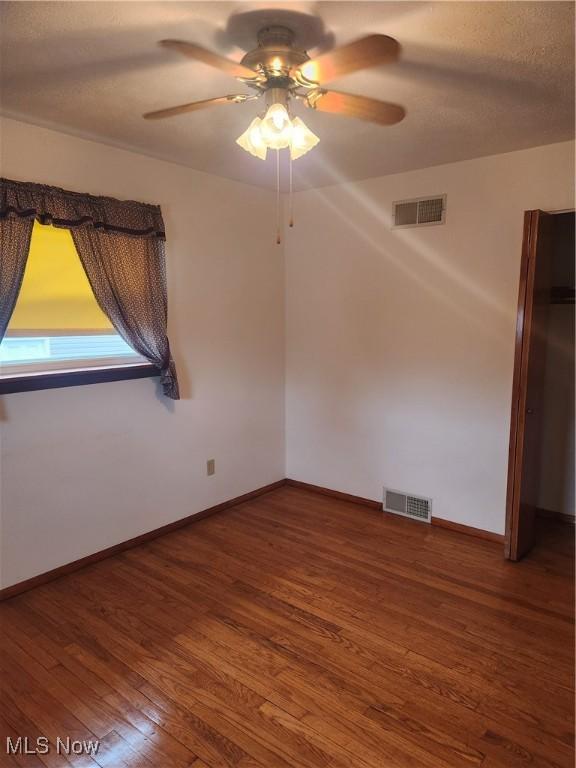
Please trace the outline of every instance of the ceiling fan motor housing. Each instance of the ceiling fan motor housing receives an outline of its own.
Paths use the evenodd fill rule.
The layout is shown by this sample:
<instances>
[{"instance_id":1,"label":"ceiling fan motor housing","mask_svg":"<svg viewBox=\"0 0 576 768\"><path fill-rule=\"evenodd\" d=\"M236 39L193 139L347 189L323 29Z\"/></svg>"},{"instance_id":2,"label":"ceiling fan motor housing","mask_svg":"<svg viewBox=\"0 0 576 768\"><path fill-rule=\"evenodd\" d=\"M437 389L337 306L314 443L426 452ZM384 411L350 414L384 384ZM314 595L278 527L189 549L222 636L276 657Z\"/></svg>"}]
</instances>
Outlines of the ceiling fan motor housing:
<instances>
[{"instance_id":1,"label":"ceiling fan motor housing","mask_svg":"<svg viewBox=\"0 0 576 768\"><path fill-rule=\"evenodd\" d=\"M281 26L267 26L258 32L258 47L247 53L241 61L243 65L265 75L267 81L261 85L265 90L280 88L288 89L295 86L296 82L290 74L292 70L310 59L305 51L294 47L294 34L289 28Z\"/></svg>"}]
</instances>

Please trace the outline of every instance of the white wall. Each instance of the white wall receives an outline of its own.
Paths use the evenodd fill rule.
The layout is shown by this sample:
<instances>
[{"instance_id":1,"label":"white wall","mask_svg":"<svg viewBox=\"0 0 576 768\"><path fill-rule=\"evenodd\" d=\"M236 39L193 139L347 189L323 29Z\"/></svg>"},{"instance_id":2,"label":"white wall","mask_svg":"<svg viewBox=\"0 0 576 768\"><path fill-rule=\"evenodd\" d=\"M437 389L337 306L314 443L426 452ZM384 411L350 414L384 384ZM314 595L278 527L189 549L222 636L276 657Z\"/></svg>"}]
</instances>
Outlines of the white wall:
<instances>
[{"instance_id":1,"label":"white wall","mask_svg":"<svg viewBox=\"0 0 576 768\"><path fill-rule=\"evenodd\" d=\"M1 122L2 175L10 178L45 183L75 190L161 204L166 224L169 295L169 335L179 372L183 399L175 404L158 396L156 379L130 381L8 395L0 399L1 459L2 587L18 582L284 477L283 256L266 221L273 221L274 197L267 192L154 159L9 120ZM216 458L216 476L206 477L207 458Z\"/></svg>"},{"instance_id":2,"label":"white wall","mask_svg":"<svg viewBox=\"0 0 576 768\"><path fill-rule=\"evenodd\" d=\"M286 411L287 477L374 499L381 499L383 485L432 497L435 516L500 533L504 531L507 459L515 321L524 210L573 208L573 143L565 143L299 193L295 196L296 224L286 242ZM448 193L446 225L417 229L390 230L392 201L442 193Z\"/></svg>"}]
</instances>

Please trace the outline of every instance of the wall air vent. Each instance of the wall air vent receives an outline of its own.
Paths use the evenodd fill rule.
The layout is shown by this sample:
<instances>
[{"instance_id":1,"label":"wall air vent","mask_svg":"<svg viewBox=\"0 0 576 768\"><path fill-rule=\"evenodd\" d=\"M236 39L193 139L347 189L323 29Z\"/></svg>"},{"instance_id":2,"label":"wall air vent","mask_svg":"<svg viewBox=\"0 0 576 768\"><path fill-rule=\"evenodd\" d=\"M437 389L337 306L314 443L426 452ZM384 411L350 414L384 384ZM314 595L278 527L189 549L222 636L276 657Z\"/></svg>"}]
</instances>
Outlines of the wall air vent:
<instances>
[{"instance_id":1,"label":"wall air vent","mask_svg":"<svg viewBox=\"0 0 576 768\"><path fill-rule=\"evenodd\" d=\"M384 488L384 500L383 507L385 511L405 516L425 522L431 523L432 500L428 498L405 493L391 489Z\"/></svg>"},{"instance_id":2,"label":"wall air vent","mask_svg":"<svg viewBox=\"0 0 576 768\"><path fill-rule=\"evenodd\" d=\"M393 227L395 228L436 225L445 223L446 199L446 194L432 197L420 198L410 200L398 201L393 204Z\"/></svg>"}]
</instances>

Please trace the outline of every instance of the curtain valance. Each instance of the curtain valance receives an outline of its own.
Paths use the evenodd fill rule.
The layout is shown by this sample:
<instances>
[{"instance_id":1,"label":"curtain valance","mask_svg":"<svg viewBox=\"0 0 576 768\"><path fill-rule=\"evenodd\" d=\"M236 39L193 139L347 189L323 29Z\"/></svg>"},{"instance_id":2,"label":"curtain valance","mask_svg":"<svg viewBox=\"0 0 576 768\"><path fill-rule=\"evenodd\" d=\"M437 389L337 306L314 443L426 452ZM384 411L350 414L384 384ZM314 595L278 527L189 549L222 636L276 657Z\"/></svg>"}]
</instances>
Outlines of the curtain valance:
<instances>
[{"instance_id":1,"label":"curtain valance","mask_svg":"<svg viewBox=\"0 0 576 768\"><path fill-rule=\"evenodd\" d=\"M125 201L69 191L55 187L27 182L20 182L2 178L0 182L0 220L12 217L23 219L34 219L43 224L51 224L57 227L74 229L78 227L89 226L102 232L115 233L135 237L165 240L164 222L159 206L130 201Z\"/></svg>"}]
</instances>

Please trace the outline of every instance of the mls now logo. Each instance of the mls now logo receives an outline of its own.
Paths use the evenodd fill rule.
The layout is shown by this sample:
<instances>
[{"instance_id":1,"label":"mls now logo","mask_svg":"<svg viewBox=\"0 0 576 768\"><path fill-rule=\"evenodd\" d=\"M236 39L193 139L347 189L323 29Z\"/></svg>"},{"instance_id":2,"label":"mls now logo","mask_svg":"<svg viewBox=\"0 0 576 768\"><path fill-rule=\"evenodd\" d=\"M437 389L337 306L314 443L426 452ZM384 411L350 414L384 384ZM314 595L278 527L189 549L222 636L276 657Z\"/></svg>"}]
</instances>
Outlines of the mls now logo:
<instances>
[{"instance_id":1,"label":"mls now logo","mask_svg":"<svg viewBox=\"0 0 576 768\"><path fill-rule=\"evenodd\" d=\"M45 755L49 753L51 748L50 742L48 738L44 736L40 736L34 740L27 737L21 736L13 740L10 736L6 738L6 750L7 754L34 755ZM86 754L93 757L98 751L99 745L99 740L72 740L69 736L64 739L57 737L56 744L56 754L77 755Z\"/></svg>"}]
</instances>

